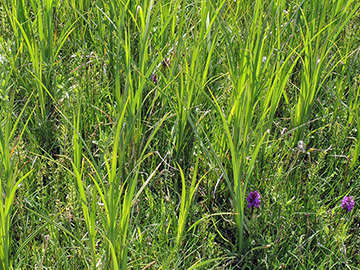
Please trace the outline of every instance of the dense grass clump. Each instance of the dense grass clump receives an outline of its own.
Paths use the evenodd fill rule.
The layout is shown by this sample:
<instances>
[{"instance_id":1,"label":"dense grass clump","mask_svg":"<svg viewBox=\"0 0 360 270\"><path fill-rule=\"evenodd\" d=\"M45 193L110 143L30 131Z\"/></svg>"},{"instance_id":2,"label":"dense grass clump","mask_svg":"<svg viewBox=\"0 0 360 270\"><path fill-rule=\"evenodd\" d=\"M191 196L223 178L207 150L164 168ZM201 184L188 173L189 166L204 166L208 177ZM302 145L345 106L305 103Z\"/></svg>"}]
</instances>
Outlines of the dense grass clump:
<instances>
[{"instance_id":1,"label":"dense grass clump","mask_svg":"<svg viewBox=\"0 0 360 270\"><path fill-rule=\"evenodd\" d=\"M67 0L2 0L0 7L0 269L359 269L360 219L358 203L360 183L359 165L360 145L360 39L360 2L353 0L256 1L116 0L71 1Z\"/></svg>"}]
</instances>

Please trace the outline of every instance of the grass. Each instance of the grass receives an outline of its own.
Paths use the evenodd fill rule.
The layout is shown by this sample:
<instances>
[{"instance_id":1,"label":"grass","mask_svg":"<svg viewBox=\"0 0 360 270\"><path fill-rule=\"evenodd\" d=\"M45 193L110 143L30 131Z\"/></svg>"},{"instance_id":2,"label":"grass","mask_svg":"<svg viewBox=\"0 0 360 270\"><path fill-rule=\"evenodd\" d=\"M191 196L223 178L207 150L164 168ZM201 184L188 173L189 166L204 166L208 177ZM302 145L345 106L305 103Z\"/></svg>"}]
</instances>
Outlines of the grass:
<instances>
[{"instance_id":1,"label":"grass","mask_svg":"<svg viewBox=\"0 0 360 270\"><path fill-rule=\"evenodd\" d=\"M358 205L360 182L359 174L360 134L360 76L359 47L360 4L352 0L282 1L230 1L226 0L196 1L179 0L91 1L48 0L41 1L6 0L0 3L0 156L1 230L0 269L328 269L358 269L360 239ZM246 198L255 189L261 194L260 208L248 208ZM340 207L344 196L354 196L355 206L350 213Z\"/></svg>"}]
</instances>

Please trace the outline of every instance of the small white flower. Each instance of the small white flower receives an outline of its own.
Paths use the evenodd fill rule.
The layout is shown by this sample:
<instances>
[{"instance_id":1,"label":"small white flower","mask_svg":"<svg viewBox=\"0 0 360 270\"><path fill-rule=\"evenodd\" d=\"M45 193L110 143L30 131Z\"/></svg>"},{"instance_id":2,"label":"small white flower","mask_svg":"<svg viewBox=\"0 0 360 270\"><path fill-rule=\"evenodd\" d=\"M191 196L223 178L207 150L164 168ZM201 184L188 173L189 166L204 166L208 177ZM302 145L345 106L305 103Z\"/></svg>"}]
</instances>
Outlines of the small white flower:
<instances>
[{"instance_id":1,"label":"small white flower","mask_svg":"<svg viewBox=\"0 0 360 270\"><path fill-rule=\"evenodd\" d=\"M6 60L6 58L0 54L0 63L3 64Z\"/></svg>"},{"instance_id":2,"label":"small white flower","mask_svg":"<svg viewBox=\"0 0 360 270\"><path fill-rule=\"evenodd\" d=\"M305 153L306 146L304 142L303 141L299 141L297 147L300 152Z\"/></svg>"}]
</instances>

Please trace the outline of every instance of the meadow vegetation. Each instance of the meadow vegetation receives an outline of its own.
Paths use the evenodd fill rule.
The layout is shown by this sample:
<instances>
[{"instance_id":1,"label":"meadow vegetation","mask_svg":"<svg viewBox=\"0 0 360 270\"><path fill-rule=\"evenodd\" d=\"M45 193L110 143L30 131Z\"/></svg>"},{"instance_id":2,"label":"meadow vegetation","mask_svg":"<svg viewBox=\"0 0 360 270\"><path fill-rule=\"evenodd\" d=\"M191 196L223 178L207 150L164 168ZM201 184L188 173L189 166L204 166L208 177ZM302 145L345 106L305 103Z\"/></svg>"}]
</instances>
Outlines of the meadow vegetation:
<instances>
[{"instance_id":1,"label":"meadow vegetation","mask_svg":"<svg viewBox=\"0 0 360 270\"><path fill-rule=\"evenodd\" d=\"M353 0L253 0L208 0L144 0L1 0L0 8L0 269L360 269L360 217L358 203L360 192L359 156L360 152L360 2Z\"/></svg>"}]
</instances>

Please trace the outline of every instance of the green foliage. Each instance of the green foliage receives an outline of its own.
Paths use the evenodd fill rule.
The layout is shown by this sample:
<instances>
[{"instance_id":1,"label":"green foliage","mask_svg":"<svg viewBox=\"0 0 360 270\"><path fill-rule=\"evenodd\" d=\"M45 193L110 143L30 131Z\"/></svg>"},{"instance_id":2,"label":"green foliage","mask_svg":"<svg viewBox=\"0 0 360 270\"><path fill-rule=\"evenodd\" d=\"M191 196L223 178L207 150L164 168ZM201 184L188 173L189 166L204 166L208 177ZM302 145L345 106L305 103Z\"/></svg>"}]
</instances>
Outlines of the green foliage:
<instances>
[{"instance_id":1,"label":"green foliage","mask_svg":"<svg viewBox=\"0 0 360 270\"><path fill-rule=\"evenodd\" d=\"M0 5L0 269L315 269L357 269L359 238L358 200L359 196L360 113L359 4L355 0L249 1L213 0L209 1L159 0L140 1L4 0ZM262 195L260 209L247 208L246 196L255 189ZM340 207L344 196L355 197L355 207L350 213Z\"/></svg>"}]
</instances>

